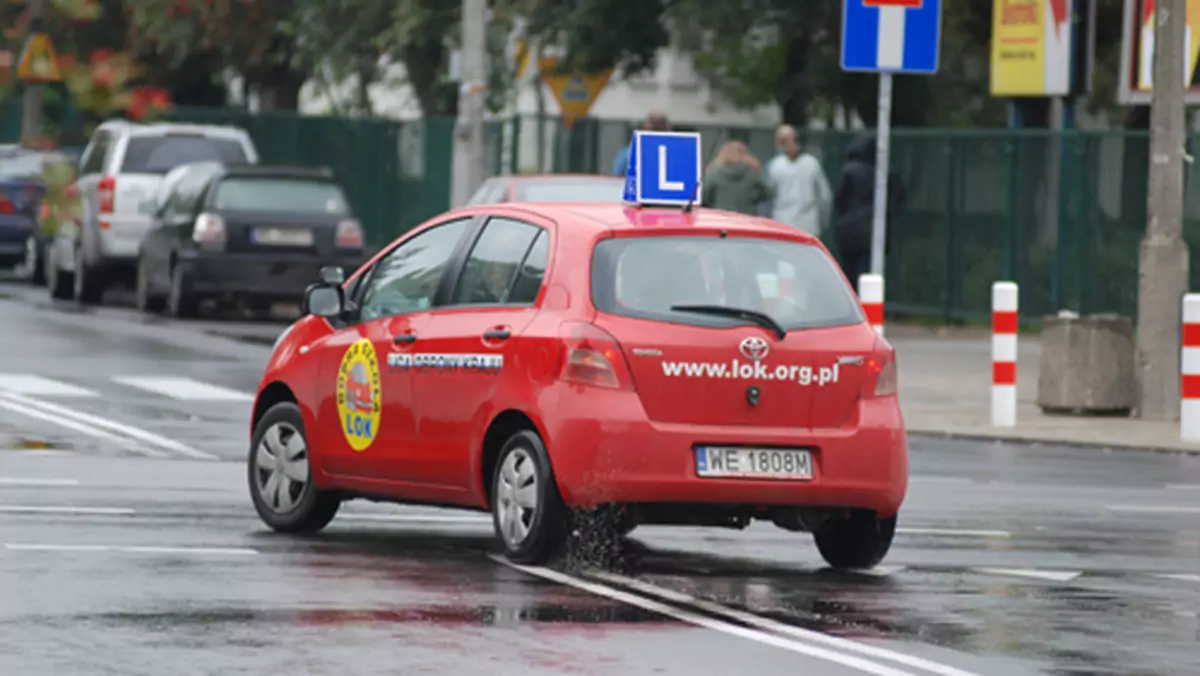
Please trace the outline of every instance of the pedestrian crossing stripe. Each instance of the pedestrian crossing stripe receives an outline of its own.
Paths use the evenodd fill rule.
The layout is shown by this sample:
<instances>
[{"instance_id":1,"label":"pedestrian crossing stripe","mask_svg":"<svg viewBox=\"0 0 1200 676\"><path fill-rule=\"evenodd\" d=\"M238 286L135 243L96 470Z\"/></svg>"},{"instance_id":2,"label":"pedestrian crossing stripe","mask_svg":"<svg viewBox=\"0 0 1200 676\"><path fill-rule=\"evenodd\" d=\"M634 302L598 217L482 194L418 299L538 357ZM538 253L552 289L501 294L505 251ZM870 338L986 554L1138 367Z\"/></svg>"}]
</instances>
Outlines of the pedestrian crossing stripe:
<instances>
[{"instance_id":1,"label":"pedestrian crossing stripe","mask_svg":"<svg viewBox=\"0 0 1200 676\"><path fill-rule=\"evenodd\" d=\"M124 387L179 401L249 403L255 398L251 393L179 376L115 376L107 380ZM87 387L35 374L0 373L0 394L11 394L34 397L86 399L94 399L105 395Z\"/></svg>"}]
</instances>

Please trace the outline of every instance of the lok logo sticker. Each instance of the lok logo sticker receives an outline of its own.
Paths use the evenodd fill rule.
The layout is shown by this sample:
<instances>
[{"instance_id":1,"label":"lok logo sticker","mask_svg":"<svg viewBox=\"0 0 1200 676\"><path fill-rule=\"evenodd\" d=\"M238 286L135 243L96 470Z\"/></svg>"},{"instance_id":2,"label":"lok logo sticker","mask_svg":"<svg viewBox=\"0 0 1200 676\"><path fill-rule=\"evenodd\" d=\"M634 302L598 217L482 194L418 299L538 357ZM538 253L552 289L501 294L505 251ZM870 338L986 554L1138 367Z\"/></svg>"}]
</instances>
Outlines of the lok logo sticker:
<instances>
[{"instance_id":1,"label":"lok logo sticker","mask_svg":"<svg viewBox=\"0 0 1200 676\"><path fill-rule=\"evenodd\" d=\"M350 345L343 357L338 373L337 392L337 401L339 416L345 437L350 447L356 451L364 451L371 445L377 436L381 419L382 400L380 371L375 351L370 340L362 339Z\"/></svg>"}]
</instances>

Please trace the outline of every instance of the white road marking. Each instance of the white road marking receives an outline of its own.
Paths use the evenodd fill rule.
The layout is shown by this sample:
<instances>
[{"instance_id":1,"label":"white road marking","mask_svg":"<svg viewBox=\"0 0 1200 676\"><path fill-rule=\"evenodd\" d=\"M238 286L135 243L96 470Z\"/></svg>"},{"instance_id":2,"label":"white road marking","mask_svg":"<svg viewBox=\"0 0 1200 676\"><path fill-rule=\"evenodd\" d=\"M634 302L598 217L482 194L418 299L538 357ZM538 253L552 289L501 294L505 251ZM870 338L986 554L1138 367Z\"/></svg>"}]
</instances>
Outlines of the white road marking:
<instances>
[{"instance_id":1,"label":"white road marking","mask_svg":"<svg viewBox=\"0 0 1200 676\"><path fill-rule=\"evenodd\" d=\"M690 606L698 610L716 615L769 632L780 634L815 643L820 643L847 653L855 653L875 659L888 661L942 676L975 676L970 672L921 658L879 647L873 646L804 629L766 618L635 579L607 572L596 572L589 575L625 587L646 595L653 596L666 601Z\"/></svg>"},{"instance_id":2,"label":"white road marking","mask_svg":"<svg viewBox=\"0 0 1200 676\"><path fill-rule=\"evenodd\" d=\"M61 486L77 486L81 484L77 479L37 478L9 477L0 477L0 485L25 486L40 486L44 487Z\"/></svg>"},{"instance_id":3,"label":"white road marking","mask_svg":"<svg viewBox=\"0 0 1200 676\"><path fill-rule=\"evenodd\" d=\"M114 444L121 448L149 457L164 458L166 454L150 448L134 440L116 435L86 424L41 410L15 402L6 397L16 396L0 394L0 407L33 418L37 419L96 438L102 439Z\"/></svg>"},{"instance_id":4,"label":"white road marking","mask_svg":"<svg viewBox=\"0 0 1200 676\"><path fill-rule=\"evenodd\" d=\"M926 535L960 537L993 538L1009 538L1013 536L1009 531L993 530L948 529L931 528L897 528L896 532L900 534L915 535Z\"/></svg>"},{"instance_id":5,"label":"white road marking","mask_svg":"<svg viewBox=\"0 0 1200 676\"><path fill-rule=\"evenodd\" d=\"M758 630L750 629L710 618L598 583L591 582L545 568L517 565L497 556L491 556L494 561L534 576L647 610L686 623L754 641L814 658L820 659L876 676L915 676L910 673L851 655L799 642Z\"/></svg>"},{"instance_id":6,"label":"white road marking","mask_svg":"<svg viewBox=\"0 0 1200 676\"><path fill-rule=\"evenodd\" d=\"M491 525L493 520L489 517L443 515L417 515L352 513L348 514L338 513L337 520L350 520L380 522L448 524L481 525Z\"/></svg>"},{"instance_id":7,"label":"white road marking","mask_svg":"<svg viewBox=\"0 0 1200 676\"><path fill-rule=\"evenodd\" d=\"M11 409L13 406L22 405L27 409L26 414L75 429L84 433L128 444L130 438L139 441L193 458L207 460L216 460L217 456L199 450L158 434L54 404L18 395L10 394L0 398L0 405ZM162 452L144 448L141 452L158 457L166 457ZM41 409L41 414L30 411L33 408ZM123 439L118 434L129 439Z\"/></svg>"},{"instance_id":8,"label":"white road marking","mask_svg":"<svg viewBox=\"0 0 1200 676\"><path fill-rule=\"evenodd\" d=\"M1059 582L1067 582L1075 579L1082 575L1082 571L1064 571L1029 569L983 568L973 568L974 572L991 575L1023 577L1027 578Z\"/></svg>"},{"instance_id":9,"label":"white road marking","mask_svg":"<svg viewBox=\"0 0 1200 676\"><path fill-rule=\"evenodd\" d=\"M874 577L886 577L895 573L905 570L906 566L876 566L870 569L850 571L856 574Z\"/></svg>"},{"instance_id":10,"label":"white road marking","mask_svg":"<svg viewBox=\"0 0 1200 676\"><path fill-rule=\"evenodd\" d=\"M185 547L135 546L55 544L28 543L5 543L4 547L8 550L13 551L77 552L104 552L158 554L215 555L258 555L258 550L243 548Z\"/></svg>"},{"instance_id":11,"label":"white road marking","mask_svg":"<svg viewBox=\"0 0 1200 676\"><path fill-rule=\"evenodd\" d=\"M57 514L96 515L133 515L137 512L131 508L86 507L64 506L37 506L15 505L0 505L0 513Z\"/></svg>"},{"instance_id":12,"label":"white road marking","mask_svg":"<svg viewBox=\"0 0 1200 676\"><path fill-rule=\"evenodd\" d=\"M1200 514L1200 506L1147 505L1114 505L1105 507L1110 511L1116 512L1139 513L1160 513L1169 514L1173 513L1184 514Z\"/></svg>"},{"instance_id":13,"label":"white road marking","mask_svg":"<svg viewBox=\"0 0 1200 676\"><path fill-rule=\"evenodd\" d=\"M185 401L214 401L253 402L253 396L243 392L198 381L183 377L161 376L129 376L125 377L114 377L113 380L124 385Z\"/></svg>"},{"instance_id":14,"label":"white road marking","mask_svg":"<svg viewBox=\"0 0 1200 676\"><path fill-rule=\"evenodd\" d=\"M51 449L23 449L14 451L23 455L38 456L52 456L77 455L79 454L73 451Z\"/></svg>"},{"instance_id":15,"label":"white road marking","mask_svg":"<svg viewBox=\"0 0 1200 676\"><path fill-rule=\"evenodd\" d=\"M1169 484L1165 486L1169 490L1200 491L1200 484Z\"/></svg>"},{"instance_id":16,"label":"white road marking","mask_svg":"<svg viewBox=\"0 0 1200 676\"><path fill-rule=\"evenodd\" d=\"M1191 582L1200 583L1200 575L1196 574L1161 574L1154 576L1158 578L1176 581Z\"/></svg>"},{"instance_id":17,"label":"white road marking","mask_svg":"<svg viewBox=\"0 0 1200 676\"><path fill-rule=\"evenodd\" d=\"M0 391L16 394L40 396L85 397L95 397L99 396L96 392L74 385L31 374L0 374Z\"/></svg>"}]
</instances>

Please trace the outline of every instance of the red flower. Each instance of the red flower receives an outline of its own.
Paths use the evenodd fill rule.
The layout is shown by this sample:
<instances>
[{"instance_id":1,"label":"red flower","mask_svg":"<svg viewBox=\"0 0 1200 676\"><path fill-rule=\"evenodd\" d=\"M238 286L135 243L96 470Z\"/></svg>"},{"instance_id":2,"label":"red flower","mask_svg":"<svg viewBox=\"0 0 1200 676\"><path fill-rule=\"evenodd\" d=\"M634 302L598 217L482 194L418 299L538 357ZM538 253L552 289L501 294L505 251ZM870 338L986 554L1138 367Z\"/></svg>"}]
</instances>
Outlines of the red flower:
<instances>
[{"instance_id":1,"label":"red flower","mask_svg":"<svg viewBox=\"0 0 1200 676\"><path fill-rule=\"evenodd\" d=\"M116 73L112 67L106 64L102 64L93 70L92 76L94 85L99 88L110 89L115 85Z\"/></svg>"},{"instance_id":2,"label":"red flower","mask_svg":"<svg viewBox=\"0 0 1200 676\"><path fill-rule=\"evenodd\" d=\"M138 120L144 119L148 114L164 111L171 106L170 95L165 89L155 87L143 86L133 89L130 95L130 104L127 112L130 118Z\"/></svg>"},{"instance_id":3,"label":"red flower","mask_svg":"<svg viewBox=\"0 0 1200 676\"><path fill-rule=\"evenodd\" d=\"M114 55L114 51L110 49L105 48L94 50L89 57L93 65L100 65L108 63Z\"/></svg>"},{"instance_id":4,"label":"red flower","mask_svg":"<svg viewBox=\"0 0 1200 676\"><path fill-rule=\"evenodd\" d=\"M66 71L73 71L77 66L77 60L75 55L70 53L66 53L59 56L59 65L61 70Z\"/></svg>"}]
</instances>

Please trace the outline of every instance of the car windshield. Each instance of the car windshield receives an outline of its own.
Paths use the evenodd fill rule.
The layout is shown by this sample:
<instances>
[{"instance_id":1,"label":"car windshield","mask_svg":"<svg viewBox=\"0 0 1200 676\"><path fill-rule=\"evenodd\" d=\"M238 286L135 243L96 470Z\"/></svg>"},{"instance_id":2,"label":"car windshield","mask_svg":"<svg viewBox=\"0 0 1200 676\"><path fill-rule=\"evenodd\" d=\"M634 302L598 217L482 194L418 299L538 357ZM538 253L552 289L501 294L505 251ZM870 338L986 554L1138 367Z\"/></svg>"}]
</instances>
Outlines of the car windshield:
<instances>
[{"instance_id":1,"label":"car windshield","mask_svg":"<svg viewBox=\"0 0 1200 676\"><path fill-rule=\"evenodd\" d=\"M865 320L859 303L830 257L818 247L790 241L753 237L640 236L605 239L595 246L592 273L592 299L599 310L612 314L703 326L728 326L735 323L747 323L745 318L721 316L715 310L734 309L763 314L785 329L826 327L853 324Z\"/></svg>"},{"instance_id":2,"label":"car windshield","mask_svg":"<svg viewBox=\"0 0 1200 676\"><path fill-rule=\"evenodd\" d=\"M624 181L607 178L557 178L542 180L527 180L519 182L521 201L532 202L619 202L622 196Z\"/></svg>"},{"instance_id":3,"label":"car windshield","mask_svg":"<svg viewBox=\"0 0 1200 676\"><path fill-rule=\"evenodd\" d=\"M43 174L43 168L46 163L55 161L68 162L66 158L55 153L35 152L24 151L10 154L0 154L0 180L27 180L31 179L40 180Z\"/></svg>"},{"instance_id":4,"label":"car windshield","mask_svg":"<svg viewBox=\"0 0 1200 676\"><path fill-rule=\"evenodd\" d=\"M130 138L121 167L121 172L163 175L181 164L213 161L228 164L246 164L248 159L241 143L233 139L208 137L194 134L181 135L170 134L166 135L143 135Z\"/></svg>"},{"instance_id":5,"label":"car windshield","mask_svg":"<svg viewBox=\"0 0 1200 676\"><path fill-rule=\"evenodd\" d=\"M344 193L336 183L315 179L277 177L230 177L222 180L216 189L215 202L216 209L238 211L279 211L347 215L349 208Z\"/></svg>"}]
</instances>

